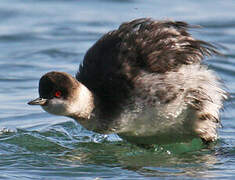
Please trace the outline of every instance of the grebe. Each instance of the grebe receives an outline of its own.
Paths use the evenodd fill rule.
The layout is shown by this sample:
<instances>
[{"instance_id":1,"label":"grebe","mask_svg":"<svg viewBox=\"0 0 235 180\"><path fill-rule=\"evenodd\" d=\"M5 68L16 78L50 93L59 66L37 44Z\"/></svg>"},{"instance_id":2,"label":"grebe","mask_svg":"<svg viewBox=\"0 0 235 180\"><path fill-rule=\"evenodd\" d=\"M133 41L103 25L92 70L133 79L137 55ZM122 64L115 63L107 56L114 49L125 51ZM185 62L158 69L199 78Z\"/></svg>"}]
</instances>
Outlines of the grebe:
<instances>
[{"instance_id":1,"label":"grebe","mask_svg":"<svg viewBox=\"0 0 235 180\"><path fill-rule=\"evenodd\" d=\"M30 105L40 105L46 111L52 114L65 116L73 118L83 126L89 130L103 134L116 133L125 140L135 144L158 144L180 142L186 142L198 137L207 142L215 141L217 138L217 129L220 125L220 119L219 115L224 101L227 97L227 93L222 88L223 85L213 72L202 62L205 56L209 56L218 53L215 47L207 42L195 39L187 32L191 26L184 22L176 22L167 20L163 21L157 21L147 18L143 18L121 24L119 28L106 34L102 37L87 51L83 62L80 66L75 78L68 74L63 72L49 72L42 76L39 83L39 98L29 102Z\"/></svg>"}]
</instances>

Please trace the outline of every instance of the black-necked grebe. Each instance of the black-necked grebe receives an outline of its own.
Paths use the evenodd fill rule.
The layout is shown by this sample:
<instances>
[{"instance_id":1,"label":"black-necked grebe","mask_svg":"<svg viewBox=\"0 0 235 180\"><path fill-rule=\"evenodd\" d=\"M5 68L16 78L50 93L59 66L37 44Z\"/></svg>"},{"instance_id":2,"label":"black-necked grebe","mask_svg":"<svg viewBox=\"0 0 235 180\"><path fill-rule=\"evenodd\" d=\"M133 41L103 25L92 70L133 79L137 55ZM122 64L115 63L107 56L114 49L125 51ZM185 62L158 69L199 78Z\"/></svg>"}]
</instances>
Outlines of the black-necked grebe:
<instances>
[{"instance_id":1,"label":"black-necked grebe","mask_svg":"<svg viewBox=\"0 0 235 180\"><path fill-rule=\"evenodd\" d=\"M219 112L223 105L223 101L227 98L227 94L222 88L222 84L211 70L208 69L206 65L202 64L203 57L218 53L213 45L203 41L194 39L187 31L190 26L186 22L162 21L157 21L150 19L144 18L121 24L119 28L106 34L93 45L87 52L75 78L68 74L63 72L50 72L41 77L39 84L39 93L40 97L28 103L31 105L40 105L46 111L53 114L66 116L74 119L87 129L100 133L116 133L128 141L137 144L156 144L188 141L197 136L207 142L213 141L217 139L217 128L220 124L219 116Z\"/></svg>"}]
</instances>

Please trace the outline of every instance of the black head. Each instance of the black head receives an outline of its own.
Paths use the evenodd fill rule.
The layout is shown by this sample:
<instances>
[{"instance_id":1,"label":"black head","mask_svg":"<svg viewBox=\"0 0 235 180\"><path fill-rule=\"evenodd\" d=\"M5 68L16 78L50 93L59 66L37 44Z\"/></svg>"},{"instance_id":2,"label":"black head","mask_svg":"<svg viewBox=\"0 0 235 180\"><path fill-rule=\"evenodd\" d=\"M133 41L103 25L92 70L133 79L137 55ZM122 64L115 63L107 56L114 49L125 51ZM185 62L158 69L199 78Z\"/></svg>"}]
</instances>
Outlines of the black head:
<instances>
[{"instance_id":1,"label":"black head","mask_svg":"<svg viewBox=\"0 0 235 180\"><path fill-rule=\"evenodd\" d=\"M39 82L39 98L33 100L28 103L30 105L39 105L44 106L48 105L50 101L55 100L72 101L73 98L76 97L75 93L77 93L77 89L79 89L79 82L69 74L63 72L59 72L53 71L42 76Z\"/></svg>"},{"instance_id":2,"label":"black head","mask_svg":"<svg viewBox=\"0 0 235 180\"><path fill-rule=\"evenodd\" d=\"M66 73L62 72L49 72L41 77L39 84L39 98L33 100L28 103L30 105L40 105L46 111L52 114L59 115L67 116L71 117L80 115L82 117L88 117L90 113L93 108L93 97L89 90L83 85L70 75Z\"/></svg>"},{"instance_id":3,"label":"black head","mask_svg":"<svg viewBox=\"0 0 235 180\"><path fill-rule=\"evenodd\" d=\"M46 73L46 74L42 76L39 82L39 94L40 98L49 99L51 99L55 97L58 98L68 99L73 96L74 89L76 89L79 85L75 79L68 74L63 72L57 72L53 71L53 72Z\"/></svg>"}]
</instances>

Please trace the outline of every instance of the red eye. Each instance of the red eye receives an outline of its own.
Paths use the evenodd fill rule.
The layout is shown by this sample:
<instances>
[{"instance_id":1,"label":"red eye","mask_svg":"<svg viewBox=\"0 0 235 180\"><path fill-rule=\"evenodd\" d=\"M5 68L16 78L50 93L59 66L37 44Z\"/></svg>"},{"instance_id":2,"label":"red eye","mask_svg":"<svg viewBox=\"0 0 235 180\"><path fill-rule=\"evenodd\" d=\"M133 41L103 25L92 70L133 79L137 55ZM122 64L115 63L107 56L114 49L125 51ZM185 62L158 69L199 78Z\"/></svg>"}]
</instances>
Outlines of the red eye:
<instances>
[{"instance_id":1,"label":"red eye","mask_svg":"<svg viewBox=\"0 0 235 180\"><path fill-rule=\"evenodd\" d=\"M62 91L56 91L54 95L56 96L54 97L60 98L62 93L60 92Z\"/></svg>"}]
</instances>

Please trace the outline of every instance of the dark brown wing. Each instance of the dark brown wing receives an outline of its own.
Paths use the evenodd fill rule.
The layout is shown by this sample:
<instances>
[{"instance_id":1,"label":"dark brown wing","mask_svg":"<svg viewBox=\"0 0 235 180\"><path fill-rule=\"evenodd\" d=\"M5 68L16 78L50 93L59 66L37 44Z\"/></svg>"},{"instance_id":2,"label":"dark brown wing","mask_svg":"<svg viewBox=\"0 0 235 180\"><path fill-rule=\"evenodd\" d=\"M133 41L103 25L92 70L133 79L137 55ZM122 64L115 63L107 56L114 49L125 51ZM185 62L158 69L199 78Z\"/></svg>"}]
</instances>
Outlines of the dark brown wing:
<instances>
[{"instance_id":1,"label":"dark brown wing","mask_svg":"<svg viewBox=\"0 0 235 180\"><path fill-rule=\"evenodd\" d=\"M120 107L123 102L127 100L130 92L131 84L130 80L126 77L126 73L122 71L123 62L120 56L120 47L122 40L115 31L109 33L105 35L92 46L87 52L84 58L83 64L80 65L79 70L76 76L77 80L84 84L87 88L91 90L95 96L99 99L99 106L101 109L101 111L107 115L115 113Z\"/></svg>"},{"instance_id":2,"label":"dark brown wing","mask_svg":"<svg viewBox=\"0 0 235 180\"><path fill-rule=\"evenodd\" d=\"M214 53L217 53L216 49L210 44L200 40L196 40L186 31L190 27L186 22L163 21L156 21L144 18L145 19L138 19L127 23L123 23L117 30L107 33L90 48L86 54L82 65L80 65L79 71L75 77L91 90L100 100L101 104L100 106L111 113L125 102L132 95L133 85L136 77L140 75L140 71L145 71L149 73L164 73L176 69L183 64L200 63L204 56L208 56Z\"/></svg>"},{"instance_id":3,"label":"dark brown wing","mask_svg":"<svg viewBox=\"0 0 235 180\"><path fill-rule=\"evenodd\" d=\"M174 69L183 64L200 63L204 56L209 56L212 54L218 54L215 47L211 44L203 41L194 39L187 31L191 26L184 22L164 21L154 21L150 19L138 19L128 23L122 24L118 30L119 35L122 39L122 44L121 49L124 57L130 56L135 58L130 60L129 59L125 60L129 63L133 63L139 65L144 66L147 71L154 72L163 73L167 71Z\"/></svg>"}]
</instances>

